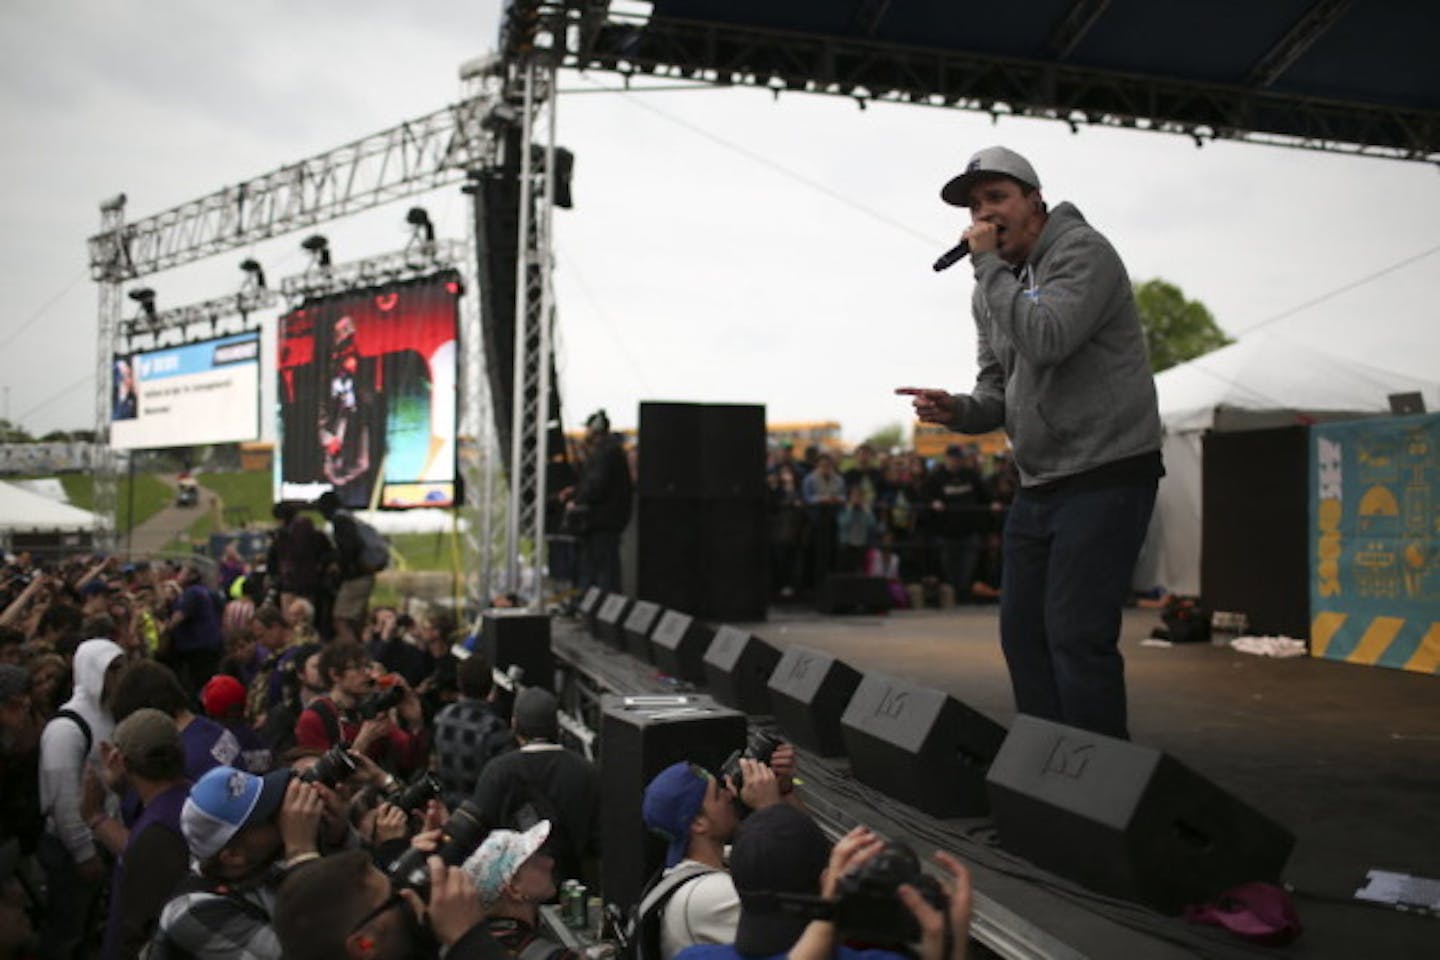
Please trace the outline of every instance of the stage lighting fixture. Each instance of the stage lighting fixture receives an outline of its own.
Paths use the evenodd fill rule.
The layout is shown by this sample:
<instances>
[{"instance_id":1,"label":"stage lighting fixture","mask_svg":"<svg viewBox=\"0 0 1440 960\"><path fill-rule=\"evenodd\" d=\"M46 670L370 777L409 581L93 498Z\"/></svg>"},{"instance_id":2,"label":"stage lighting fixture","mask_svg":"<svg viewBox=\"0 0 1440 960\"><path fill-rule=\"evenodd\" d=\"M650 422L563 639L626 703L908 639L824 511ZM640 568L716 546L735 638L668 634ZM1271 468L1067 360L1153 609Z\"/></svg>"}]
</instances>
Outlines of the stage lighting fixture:
<instances>
[{"instance_id":1,"label":"stage lighting fixture","mask_svg":"<svg viewBox=\"0 0 1440 960\"><path fill-rule=\"evenodd\" d=\"M302 241L301 247L312 255L315 267L328 268L331 264L331 256L328 244L328 239L323 235L315 234Z\"/></svg>"},{"instance_id":2,"label":"stage lighting fixture","mask_svg":"<svg viewBox=\"0 0 1440 960\"><path fill-rule=\"evenodd\" d=\"M406 222L414 228L417 237L423 236L424 242L433 244L435 237L435 228L427 212L422 206L411 207L406 216Z\"/></svg>"},{"instance_id":3,"label":"stage lighting fixture","mask_svg":"<svg viewBox=\"0 0 1440 960\"><path fill-rule=\"evenodd\" d=\"M266 278L262 267L254 258L248 258L241 263L240 267L250 278L249 283L258 289L266 289Z\"/></svg>"},{"instance_id":4,"label":"stage lighting fixture","mask_svg":"<svg viewBox=\"0 0 1440 960\"><path fill-rule=\"evenodd\" d=\"M128 297L139 305L149 326L153 327L159 322L155 302L155 291L148 287L133 288L127 293Z\"/></svg>"}]
</instances>

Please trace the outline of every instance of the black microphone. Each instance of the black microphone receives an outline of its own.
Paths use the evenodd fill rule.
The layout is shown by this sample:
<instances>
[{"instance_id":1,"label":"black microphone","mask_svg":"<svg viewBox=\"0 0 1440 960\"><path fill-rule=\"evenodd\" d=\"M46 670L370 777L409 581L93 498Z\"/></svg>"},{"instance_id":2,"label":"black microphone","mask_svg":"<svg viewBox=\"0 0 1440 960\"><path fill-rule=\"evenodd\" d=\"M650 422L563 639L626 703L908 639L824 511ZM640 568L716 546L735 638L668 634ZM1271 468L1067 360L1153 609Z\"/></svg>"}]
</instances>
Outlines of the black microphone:
<instances>
[{"instance_id":1,"label":"black microphone","mask_svg":"<svg viewBox=\"0 0 1440 960\"><path fill-rule=\"evenodd\" d=\"M933 265L933 271L939 272L949 268L968 255L970 248L968 240L963 240L935 261Z\"/></svg>"}]
</instances>

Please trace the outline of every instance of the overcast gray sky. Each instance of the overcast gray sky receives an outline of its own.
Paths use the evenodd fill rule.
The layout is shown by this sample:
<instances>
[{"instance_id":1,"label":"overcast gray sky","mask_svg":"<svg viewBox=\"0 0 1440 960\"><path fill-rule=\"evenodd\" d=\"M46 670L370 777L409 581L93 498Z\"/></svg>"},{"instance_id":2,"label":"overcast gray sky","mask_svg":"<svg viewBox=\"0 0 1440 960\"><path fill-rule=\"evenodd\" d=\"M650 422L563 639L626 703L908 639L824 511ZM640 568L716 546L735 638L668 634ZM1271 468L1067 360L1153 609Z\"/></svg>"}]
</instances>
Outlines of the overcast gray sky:
<instances>
[{"instance_id":1,"label":"overcast gray sky","mask_svg":"<svg viewBox=\"0 0 1440 960\"><path fill-rule=\"evenodd\" d=\"M852 441L909 414L890 389L902 383L967 387L974 375L969 268L933 275L929 265L964 227L964 212L942 205L937 190L975 148L1001 142L1027 154L1039 172L1047 200L1071 200L1116 245L1136 281L1161 276L1207 304L1232 337L1263 324L1283 336L1436 382L1440 339L1440 252L1272 323L1271 318L1440 246L1440 175L1433 166L1232 143L1195 144L1172 136L1067 126L900 105L874 105L862 112L850 100L746 90L622 93L613 74L566 75L558 114L561 141L576 152L575 209L555 213L562 384L569 425L603 405L617 425L632 425L642 399L764 402L772 420L838 419ZM10 0L0 14L0 102L9 135L0 143L0 273L8 295L0 315L0 383L8 388L8 414L33 432L88 426L92 418L96 294L86 269L85 239L99 228L98 202L123 190L137 219L439 108L459 97L458 64L493 47L498 0L398 4L369 0L220 4ZM324 226L338 261L376 255L405 245L404 212L415 201L428 207L442 237L464 237L467 211L456 187ZM245 255L258 256L273 279L304 270L299 234L148 278L163 309L234 291Z\"/></svg>"}]
</instances>

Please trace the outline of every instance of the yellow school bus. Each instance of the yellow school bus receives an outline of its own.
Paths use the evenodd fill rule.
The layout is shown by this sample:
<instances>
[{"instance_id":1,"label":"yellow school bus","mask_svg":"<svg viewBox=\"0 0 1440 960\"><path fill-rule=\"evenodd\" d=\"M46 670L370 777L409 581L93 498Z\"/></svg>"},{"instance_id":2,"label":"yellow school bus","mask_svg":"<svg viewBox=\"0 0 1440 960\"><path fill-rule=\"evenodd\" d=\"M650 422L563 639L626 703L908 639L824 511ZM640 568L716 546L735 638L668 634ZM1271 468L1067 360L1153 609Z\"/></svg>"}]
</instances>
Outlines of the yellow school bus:
<instances>
[{"instance_id":1,"label":"yellow school bus","mask_svg":"<svg viewBox=\"0 0 1440 960\"><path fill-rule=\"evenodd\" d=\"M954 444L977 446L982 455L989 456L1008 451L1010 444L1007 436L1002 429L979 435L971 435L956 433L938 425L916 421L913 431L915 452L924 458L942 458L947 447Z\"/></svg>"},{"instance_id":2,"label":"yellow school bus","mask_svg":"<svg viewBox=\"0 0 1440 960\"><path fill-rule=\"evenodd\" d=\"M845 448L841 435L841 424L836 421L799 421L789 422L767 423L767 440L772 447L787 442L792 444L798 456L803 454L808 447L815 446L826 452L836 453L843 452Z\"/></svg>"}]
</instances>

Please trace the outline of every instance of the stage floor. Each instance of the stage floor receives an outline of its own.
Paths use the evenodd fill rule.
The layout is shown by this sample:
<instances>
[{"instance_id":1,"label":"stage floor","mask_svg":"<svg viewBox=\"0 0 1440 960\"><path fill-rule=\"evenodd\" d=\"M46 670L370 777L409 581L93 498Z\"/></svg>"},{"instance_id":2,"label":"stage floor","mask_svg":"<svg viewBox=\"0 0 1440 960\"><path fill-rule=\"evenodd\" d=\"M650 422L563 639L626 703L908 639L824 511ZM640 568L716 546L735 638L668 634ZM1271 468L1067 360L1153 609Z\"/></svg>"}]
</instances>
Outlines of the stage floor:
<instances>
[{"instance_id":1,"label":"stage floor","mask_svg":"<svg viewBox=\"0 0 1440 960\"><path fill-rule=\"evenodd\" d=\"M1284 877L1297 891L1296 902L1306 932L1293 944L1270 954L1309 958L1440 957L1440 920L1350 903L1371 868L1440 879L1440 678L1309 658L1275 659L1239 653L1225 646L1197 644L1158 648L1139 644L1160 621L1155 610L1127 610L1120 647L1126 659L1132 739L1167 752L1213 782L1288 827L1298 838ZM803 610L775 609L766 623L736 624L780 647L798 644L830 652L861 670L878 670L938 688L1007 725L1014 715L1006 670L998 645L998 611L993 605L946 610L897 611L885 616L832 617ZM1049 917L1027 917L1085 955L1105 958L1134 948L1106 940L1102 928L1084 929L1057 913ZM1156 943L1154 956L1173 956L1174 945Z\"/></svg>"}]
</instances>

